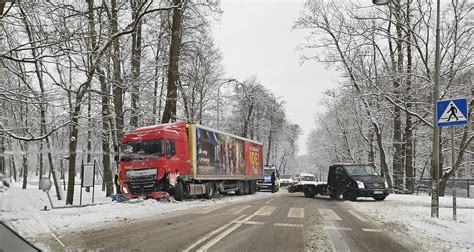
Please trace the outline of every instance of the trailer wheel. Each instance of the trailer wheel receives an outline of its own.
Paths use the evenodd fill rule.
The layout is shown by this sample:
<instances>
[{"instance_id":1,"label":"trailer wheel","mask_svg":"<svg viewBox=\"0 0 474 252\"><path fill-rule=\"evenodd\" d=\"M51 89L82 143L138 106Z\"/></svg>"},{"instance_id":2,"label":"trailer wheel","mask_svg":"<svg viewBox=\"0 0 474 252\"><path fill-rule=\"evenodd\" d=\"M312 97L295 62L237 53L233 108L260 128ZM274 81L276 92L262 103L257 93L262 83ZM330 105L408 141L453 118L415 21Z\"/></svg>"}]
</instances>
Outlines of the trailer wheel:
<instances>
[{"instance_id":1,"label":"trailer wheel","mask_svg":"<svg viewBox=\"0 0 474 252\"><path fill-rule=\"evenodd\" d=\"M256 192L256 182L254 181L250 181L249 184L250 190L250 194L255 194Z\"/></svg>"},{"instance_id":2,"label":"trailer wheel","mask_svg":"<svg viewBox=\"0 0 474 252\"><path fill-rule=\"evenodd\" d=\"M182 201L184 196L184 194L183 185L181 181L177 182L174 188L174 199L178 201Z\"/></svg>"},{"instance_id":3,"label":"trailer wheel","mask_svg":"<svg viewBox=\"0 0 474 252\"><path fill-rule=\"evenodd\" d=\"M214 184L210 183L206 183L206 191L204 195L205 200L206 199L210 199L214 196L215 190Z\"/></svg>"},{"instance_id":4,"label":"trailer wheel","mask_svg":"<svg viewBox=\"0 0 474 252\"><path fill-rule=\"evenodd\" d=\"M240 196L243 195L244 191L244 186L242 181L238 181L238 188L235 193Z\"/></svg>"},{"instance_id":5,"label":"trailer wheel","mask_svg":"<svg viewBox=\"0 0 474 252\"><path fill-rule=\"evenodd\" d=\"M243 182L244 186L244 189L243 194L246 195L250 194L250 185L249 181L245 181Z\"/></svg>"}]
</instances>

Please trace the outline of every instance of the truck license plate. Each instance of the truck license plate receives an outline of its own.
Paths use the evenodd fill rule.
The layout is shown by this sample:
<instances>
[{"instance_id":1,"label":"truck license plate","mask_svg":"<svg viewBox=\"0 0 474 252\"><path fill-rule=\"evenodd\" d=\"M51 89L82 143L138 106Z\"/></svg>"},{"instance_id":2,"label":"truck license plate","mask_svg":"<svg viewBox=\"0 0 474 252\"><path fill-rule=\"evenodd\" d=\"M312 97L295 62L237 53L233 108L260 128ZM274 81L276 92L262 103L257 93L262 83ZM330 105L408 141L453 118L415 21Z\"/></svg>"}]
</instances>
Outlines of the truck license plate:
<instances>
[{"instance_id":1,"label":"truck license plate","mask_svg":"<svg viewBox=\"0 0 474 252\"><path fill-rule=\"evenodd\" d=\"M374 191L373 194L383 194L383 191Z\"/></svg>"}]
</instances>

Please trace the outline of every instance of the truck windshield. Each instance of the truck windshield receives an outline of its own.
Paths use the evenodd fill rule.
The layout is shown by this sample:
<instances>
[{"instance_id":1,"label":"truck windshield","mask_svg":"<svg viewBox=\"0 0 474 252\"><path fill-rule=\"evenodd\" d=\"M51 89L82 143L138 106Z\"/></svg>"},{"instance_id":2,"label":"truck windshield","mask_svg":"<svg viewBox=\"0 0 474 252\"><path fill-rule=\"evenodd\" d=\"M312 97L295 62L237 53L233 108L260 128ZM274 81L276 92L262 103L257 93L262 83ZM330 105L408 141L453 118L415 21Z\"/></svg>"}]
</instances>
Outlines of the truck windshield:
<instances>
[{"instance_id":1,"label":"truck windshield","mask_svg":"<svg viewBox=\"0 0 474 252\"><path fill-rule=\"evenodd\" d=\"M126 144L122 144L122 160L127 161L135 159L150 159L157 156L164 156L163 139L159 139L157 140L151 140L136 142L130 142Z\"/></svg>"},{"instance_id":2,"label":"truck windshield","mask_svg":"<svg viewBox=\"0 0 474 252\"><path fill-rule=\"evenodd\" d=\"M358 166L346 166L344 167L348 174L348 175L353 176L377 176L379 175L375 169L371 166L367 165L360 165Z\"/></svg>"},{"instance_id":3,"label":"truck windshield","mask_svg":"<svg viewBox=\"0 0 474 252\"><path fill-rule=\"evenodd\" d=\"M315 177L311 176L302 176L301 179L303 181L315 181Z\"/></svg>"}]
</instances>

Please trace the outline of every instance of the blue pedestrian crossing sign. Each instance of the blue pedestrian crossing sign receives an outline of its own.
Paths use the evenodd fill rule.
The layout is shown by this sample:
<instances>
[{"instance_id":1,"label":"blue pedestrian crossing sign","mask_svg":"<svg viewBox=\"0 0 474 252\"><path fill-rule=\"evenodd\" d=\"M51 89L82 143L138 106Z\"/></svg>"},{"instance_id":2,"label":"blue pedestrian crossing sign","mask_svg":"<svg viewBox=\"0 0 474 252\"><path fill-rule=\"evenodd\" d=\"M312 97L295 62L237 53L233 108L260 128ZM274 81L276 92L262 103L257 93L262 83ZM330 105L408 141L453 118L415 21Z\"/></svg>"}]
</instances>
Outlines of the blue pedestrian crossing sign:
<instances>
[{"instance_id":1,"label":"blue pedestrian crossing sign","mask_svg":"<svg viewBox=\"0 0 474 252\"><path fill-rule=\"evenodd\" d=\"M457 126L466 125L468 122L468 105L467 98L459 98L457 99L441 100L437 101L437 126L440 127L453 126Z\"/></svg>"}]
</instances>

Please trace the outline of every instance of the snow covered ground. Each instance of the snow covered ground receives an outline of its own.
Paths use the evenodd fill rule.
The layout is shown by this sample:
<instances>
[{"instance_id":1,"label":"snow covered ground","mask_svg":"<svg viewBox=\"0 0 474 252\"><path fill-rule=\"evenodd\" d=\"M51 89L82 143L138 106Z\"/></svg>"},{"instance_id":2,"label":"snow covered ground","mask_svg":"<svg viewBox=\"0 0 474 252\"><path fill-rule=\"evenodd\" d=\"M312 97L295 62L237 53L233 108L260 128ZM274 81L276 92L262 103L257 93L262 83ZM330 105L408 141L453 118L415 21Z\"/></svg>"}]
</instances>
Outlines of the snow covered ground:
<instances>
[{"instance_id":1,"label":"snow covered ground","mask_svg":"<svg viewBox=\"0 0 474 252\"><path fill-rule=\"evenodd\" d=\"M393 194L387 197L385 201L380 202L365 200L354 202L346 202L354 208L362 212L371 217L374 217L387 226L394 227L393 231L407 234L400 237L408 237L415 240L424 250L435 251L474 251L474 199L462 198L457 198L457 221L453 221L452 197L448 196L444 197L440 197L440 209L439 218L431 218L431 197L427 195L397 195Z\"/></svg>"},{"instance_id":2,"label":"snow covered ground","mask_svg":"<svg viewBox=\"0 0 474 252\"><path fill-rule=\"evenodd\" d=\"M94 205L70 208L60 208L52 210L44 211L44 206L51 209L48 197L44 192L38 189L38 182L29 184L27 190L21 190L21 183L13 183L11 188L0 194L0 220L15 230L26 239L35 243L39 236L59 236L64 233L86 229L98 228L106 224L125 223L135 220L163 214L169 214L178 211L194 208L211 208L218 204L249 201L261 198L272 197L271 193L257 193L253 195L239 196L223 196L210 200L204 200L196 199L179 202L173 200L166 202L138 199L125 202L112 202L111 197L105 197L105 192L101 191L99 186L96 187ZM65 200L58 201L53 187L50 192L54 207L65 207ZM92 196L92 191L87 194L83 188L83 194L82 205L91 204ZM79 206L80 186L76 186L74 204ZM41 248L41 244L36 243Z\"/></svg>"}]
</instances>

